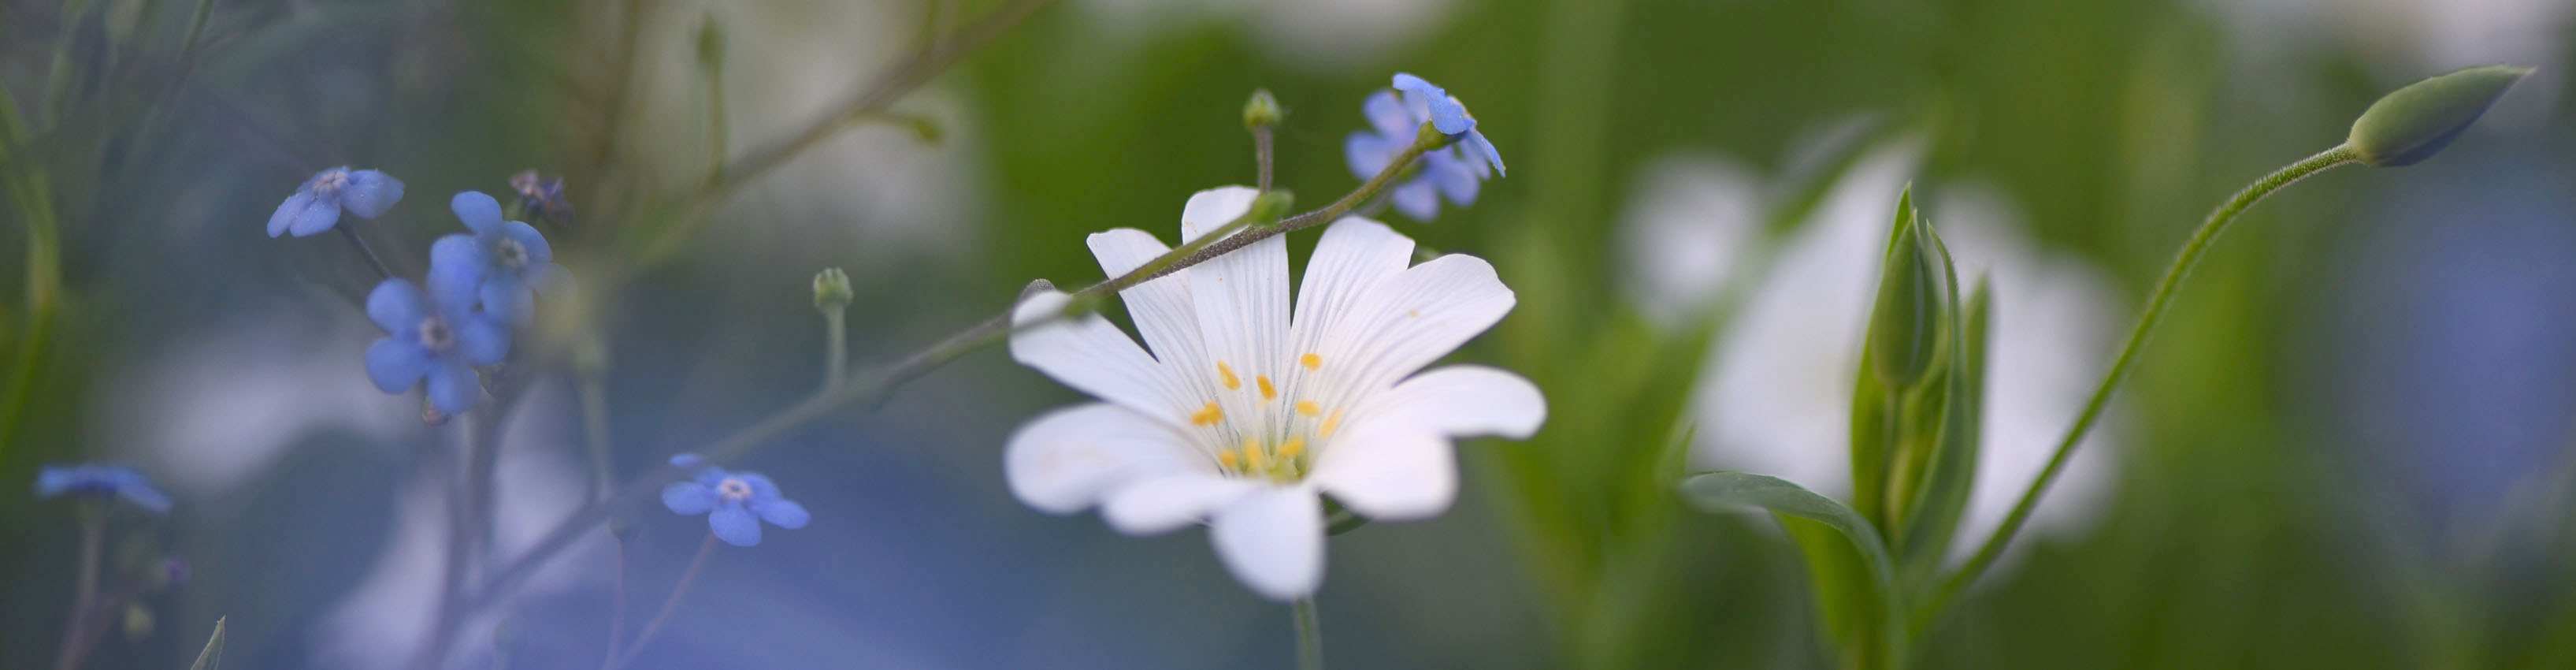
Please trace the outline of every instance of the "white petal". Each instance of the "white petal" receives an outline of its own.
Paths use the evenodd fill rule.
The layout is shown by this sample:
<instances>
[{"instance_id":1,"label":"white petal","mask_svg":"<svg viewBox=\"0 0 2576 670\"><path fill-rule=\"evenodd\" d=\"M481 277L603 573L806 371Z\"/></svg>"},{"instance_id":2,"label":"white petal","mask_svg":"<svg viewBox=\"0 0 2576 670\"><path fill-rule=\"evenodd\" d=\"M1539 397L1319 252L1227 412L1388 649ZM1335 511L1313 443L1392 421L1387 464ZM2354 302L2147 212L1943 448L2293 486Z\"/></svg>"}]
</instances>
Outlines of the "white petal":
<instances>
[{"instance_id":1,"label":"white petal","mask_svg":"<svg viewBox=\"0 0 2576 670\"><path fill-rule=\"evenodd\" d=\"M1323 358L1324 339L1361 298L1381 282L1405 270L1413 254L1414 242L1378 221L1355 217L1339 220L1326 229L1306 267L1296 298L1291 332L1292 358L1316 352L1316 368L1291 367L1281 391L1293 399L1327 399L1334 379L1349 378L1353 368L1340 364L1340 351L1331 359Z\"/></svg>"},{"instance_id":2,"label":"white petal","mask_svg":"<svg viewBox=\"0 0 2576 670\"><path fill-rule=\"evenodd\" d=\"M1525 440L1541 426L1546 416L1545 398L1534 384L1514 373L1486 366L1456 365L1431 370L1400 382L1388 392L1374 396L1348 418L1354 428L1382 421L1395 421L1451 437L1494 436Z\"/></svg>"},{"instance_id":3,"label":"white petal","mask_svg":"<svg viewBox=\"0 0 2576 670\"><path fill-rule=\"evenodd\" d=\"M1075 319L1063 319L1014 331L1009 343L1013 359L1069 386L1175 426L1186 425L1189 402L1176 386L1177 382L1123 332L1095 313ZM1053 315L1070 301L1070 296L1056 290L1030 296L1014 310L1014 324L1024 324Z\"/></svg>"},{"instance_id":4,"label":"white petal","mask_svg":"<svg viewBox=\"0 0 2576 670\"><path fill-rule=\"evenodd\" d=\"M1185 471L1136 479L1111 490L1103 507L1103 516L1114 529L1130 535L1147 535L1165 532L1207 519L1214 511L1266 486L1249 480L1232 479L1207 471Z\"/></svg>"},{"instance_id":5,"label":"white petal","mask_svg":"<svg viewBox=\"0 0 2576 670\"><path fill-rule=\"evenodd\" d=\"M1178 373L1220 383L1231 373L1234 384L1223 384L1216 396L1228 416L1260 416L1261 403L1277 401L1261 392L1263 378L1271 380L1272 391L1296 362L1289 349L1289 276L1284 236L1274 236L1193 267L1188 285L1209 359L1194 366L1188 361L1174 361ZM1245 213L1258 192L1241 186L1204 191L1193 196L1184 211L1184 238L1195 238Z\"/></svg>"},{"instance_id":6,"label":"white petal","mask_svg":"<svg viewBox=\"0 0 2576 670\"><path fill-rule=\"evenodd\" d=\"M1349 313L1342 315L1318 348L1324 369L1347 365L1343 373L1334 375L1334 391L1322 404L1327 407L1350 406L1366 395L1384 389L1450 352L1495 323L1515 305L1515 295L1501 283L1489 263L1471 256L1447 255L1405 270L1362 293Z\"/></svg>"},{"instance_id":7,"label":"white petal","mask_svg":"<svg viewBox=\"0 0 2576 670\"><path fill-rule=\"evenodd\" d=\"M1238 501L1216 514L1209 536L1221 560L1239 579L1259 595L1278 601L1292 600L1314 594L1323 577L1325 532L1320 500L1311 489L1300 487L1266 489Z\"/></svg>"},{"instance_id":8,"label":"white petal","mask_svg":"<svg viewBox=\"0 0 2576 670\"><path fill-rule=\"evenodd\" d=\"M1207 470L1206 458L1174 427L1113 404L1091 403L1054 411L1028 422L1013 434L1006 447L1006 475L1012 492L1025 504L1051 514L1070 514L1099 503L1110 489L1140 477L1195 469Z\"/></svg>"},{"instance_id":9,"label":"white petal","mask_svg":"<svg viewBox=\"0 0 2576 670\"><path fill-rule=\"evenodd\" d=\"M1137 328L1155 357L1173 372L1165 373L1182 378L1183 388L1202 398L1215 398L1216 379L1210 372L1196 312L1188 288L1192 270L1187 268L1127 289L1120 293ZM1106 275L1116 278L1168 252L1169 248L1145 231L1121 228L1090 235L1087 242Z\"/></svg>"},{"instance_id":10,"label":"white petal","mask_svg":"<svg viewBox=\"0 0 2576 670\"><path fill-rule=\"evenodd\" d=\"M1316 469L1308 479L1356 513L1374 520L1403 520L1425 518L1445 510L1455 498L1458 482L1453 447L1448 439L1423 427L1400 421L1386 420L1349 428L1317 455Z\"/></svg>"}]
</instances>

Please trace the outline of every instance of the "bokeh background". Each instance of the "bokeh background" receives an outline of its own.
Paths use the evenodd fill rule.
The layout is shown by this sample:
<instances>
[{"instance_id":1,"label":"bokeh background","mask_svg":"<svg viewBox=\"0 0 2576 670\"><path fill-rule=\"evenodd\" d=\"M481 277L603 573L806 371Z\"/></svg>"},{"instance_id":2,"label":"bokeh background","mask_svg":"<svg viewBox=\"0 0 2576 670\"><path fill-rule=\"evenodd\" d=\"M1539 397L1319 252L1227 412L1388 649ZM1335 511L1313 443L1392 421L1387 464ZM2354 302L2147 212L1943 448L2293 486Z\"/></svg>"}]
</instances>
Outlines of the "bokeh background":
<instances>
[{"instance_id":1,"label":"bokeh background","mask_svg":"<svg viewBox=\"0 0 2576 670\"><path fill-rule=\"evenodd\" d=\"M1062 0L896 102L737 192L692 231L672 232L666 194L694 187L710 160L776 139L997 0L527 1L214 1L197 46L181 48L196 2L0 0L0 81L31 129L7 160L49 175L63 239L62 298L14 434L0 435L0 481L31 482L40 463L111 459L142 466L180 501L167 518L123 517L118 541L185 557L190 582L149 602L153 624L110 636L90 667L185 667L218 615L230 621L229 668L395 668L408 659L432 604L458 427L423 426L417 399L375 393L358 363L374 332L357 307L370 273L339 239L264 237L264 217L312 171L343 164L387 170L409 185L395 213L361 226L398 272L419 273L456 190L504 191L520 169L565 175L578 220L545 230L582 279L583 322L605 335L614 468L632 474L726 434L811 390L823 345L807 282L827 265L853 277L852 358L887 362L1003 307L1030 278L1082 285L1099 277L1081 236L1131 226L1172 238L1187 195L1254 176L1239 105L1264 86L1290 109L1278 146L1279 183L1317 205L1357 185L1340 153L1364 97L1398 70L1425 75L1465 100L1512 167L1474 206L1398 227L1428 247L1491 258L1521 305L1457 358L1521 370L1547 391L1552 420L1537 440L1461 444L1465 489L1452 512L1429 522L1371 525L1333 539L1320 610L1333 667L1812 667L1828 665L1794 547L1766 519L1683 510L1661 455L1686 445L1689 468L1751 468L1834 490L1856 336L1895 191L1910 182L1969 265L1999 282L1998 388L1978 506L1991 518L2032 473L2188 228L2242 183L2335 143L2371 99L2421 76L2492 61L2540 66L2453 149L2415 168L2333 170L2255 208L2192 278L2113 415L2016 551L1928 642L1927 667L2576 667L2576 134L2575 4L2564 0L1317 0ZM751 549L723 548L639 667L1287 667L1288 611L1237 586L1195 530L1142 540L1024 508L1005 490L999 448L1012 426L1078 396L989 349L942 368L876 410L847 409L750 456L816 519ZM615 571L608 533L596 533L458 643L463 667L596 665ZM561 375L538 383L504 432L498 544L515 551L588 496L578 403ZM0 665L35 668L57 641L74 561L68 505L23 500L0 511ZM688 562L704 524L650 507L631 514L635 625ZM0 233L0 351L18 360L38 335L26 293L29 220L13 206ZM626 103L613 100L629 25L636 36ZM724 45L713 78L701 55L708 26Z\"/></svg>"}]
</instances>

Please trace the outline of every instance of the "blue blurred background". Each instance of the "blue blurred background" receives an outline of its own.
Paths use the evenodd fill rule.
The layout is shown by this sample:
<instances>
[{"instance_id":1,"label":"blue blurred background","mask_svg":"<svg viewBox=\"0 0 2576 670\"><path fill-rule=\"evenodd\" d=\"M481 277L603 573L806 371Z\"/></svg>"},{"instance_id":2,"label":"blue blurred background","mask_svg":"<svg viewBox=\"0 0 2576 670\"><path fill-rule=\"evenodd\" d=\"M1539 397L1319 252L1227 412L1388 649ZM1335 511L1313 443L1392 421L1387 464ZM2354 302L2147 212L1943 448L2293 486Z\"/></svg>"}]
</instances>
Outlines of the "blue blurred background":
<instances>
[{"instance_id":1,"label":"blue blurred background","mask_svg":"<svg viewBox=\"0 0 2576 670\"><path fill-rule=\"evenodd\" d=\"M632 475L721 437L811 391L824 344L808 279L832 265L852 276L851 358L888 362L1002 308L1030 278L1077 286L1099 278L1082 235L1132 226L1172 239L1189 193L1254 179L1239 106L1255 87L1282 100L1278 182L1317 205L1357 185L1340 153L1364 97L1407 70L1462 97L1515 170L1436 222L1395 221L1425 247L1491 258L1521 303L1458 358L1521 370L1546 389L1552 420L1536 440L1461 444L1464 491L1448 515L1335 536L1320 608L1333 667L1811 667L1827 665L1795 549L1766 519L1681 510L1652 458L1688 424L1692 467L1768 471L1838 493L1849 386L1886 213L1909 181L1971 267L1998 282L1998 378L1972 532L1993 526L2108 360L2131 312L2191 226L2243 182L2334 144L2371 99L2421 76L2496 61L2540 67L2446 154L2409 169L2343 168L2292 188L2253 211L2192 278L2113 414L2015 551L1928 642L1929 667L2573 667L2576 656L2576 124L2569 100L2576 4L2565 0L1063 0L729 198L688 231L669 208L711 163L786 135L947 30L1014 3L994 0L215 1L189 48L194 1L0 0L0 82L28 128L7 165L48 175L62 246L58 312L39 327L26 213L0 212L0 353L37 360L15 433L0 435L0 481L32 482L41 463L117 460L141 466L180 501L167 518L123 517L110 555L184 557L189 583L147 601L150 622L111 634L89 667L185 667L217 616L228 617L230 668L398 668L433 608L459 429L422 424L418 399L376 393L359 364L374 331L358 306L373 272L337 238L268 239L264 217L312 171L343 164L394 173L409 195L364 231L399 274L420 273L429 241L458 227L439 205L461 189L503 193L521 169L565 177L576 220L544 229L581 281L580 324L604 334L615 471ZM1239 587L1193 530L1144 539L1022 507L1003 485L1000 444L1017 423L1078 396L990 349L947 365L875 410L845 409L738 464L773 476L815 519L751 549L722 548L638 667L1288 667L1288 611ZM603 530L466 629L461 667L587 667L600 659L617 562ZM503 431L497 546L515 553L586 499L589 473L572 381L542 378ZM73 522L59 501L0 506L0 665L33 667L55 647L71 590ZM703 522L650 507L632 512L630 624L650 613L704 536Z\"/></svg>"}]
</instances>

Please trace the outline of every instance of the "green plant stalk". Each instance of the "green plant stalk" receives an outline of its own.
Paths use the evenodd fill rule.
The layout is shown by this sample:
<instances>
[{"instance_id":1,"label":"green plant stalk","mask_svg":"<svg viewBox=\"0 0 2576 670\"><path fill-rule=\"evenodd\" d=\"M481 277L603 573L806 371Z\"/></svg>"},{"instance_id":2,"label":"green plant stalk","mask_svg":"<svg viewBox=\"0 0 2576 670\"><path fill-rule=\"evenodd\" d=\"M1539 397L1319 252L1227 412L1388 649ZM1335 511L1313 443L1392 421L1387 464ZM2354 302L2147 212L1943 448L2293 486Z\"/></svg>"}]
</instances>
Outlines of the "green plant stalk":
<instances>
[{"instance_id":1,"label":"green plant stalk","mask_svg":"<svg viewBox=\"0 0 2576 670\"><path fill-rule=\"evenodd\" d=\"M2159 325L2178 288L2200 258L2241 212L2283 187L2321 171L2358 160L2358 154L2347 146L2340 145L2274 172L2239 191L2219 208L2190 236L2142 308L2139 319L2105 376L2056 448L2049 462L2021 497L2008 516L1966 564L1919 604L1911 623L1914 636L1921 637L1949 603L1979 577L1994 562L2034 510L2039 498L2067 465L2076 446L2098 420L2115 388L2124 378L2149 335Z\"/></svg>"},{"instance_id":2,"label":"green plant stalk","mask_svg":"<svg viewBox=\"0 0 2576 670\"><path fill-rule=\"evenodd\" d=\"M88 647L89 629L98 600L97 593L108 503L84 497L76 503L75 513L79 528L78 564L73 604L64 624L64 636L53 667L57 670L73 670L79 667Z\"/></svg>"},{"instance_id":3,"label":"green plant stalk","mask_svg":"<svg viewBox=\"0 0 2576 670\"><path fill-rule=\"evenodd\" d=\"M49 181L31 158L17 153L30 136L13 100L0 90L0 148L0 190L6 191L29 232L25 259L27 324L9 369L8 393L0 396L0 455L5 455L9 445L15 444L56 324L61 293L60 244L57 215L54 209Z\"/></svg>"},{"instance_id":4,"label":"green plant stalk","mask_svg":"<svg viewBox=\"0 0 2576 670\"><path fill-rule=\"evenodd\" d=\"M826 349L823 389L825 393L836 392L846 384L846 316L842 309L828 309L823 312L826 329Z\"/></svg>"},{"instance_id":5,"label":"green plant stalk","mask_svg":"<svg viewBox=\"0 0 2576 670\"><path fill-rule=\"evenodd\" d=\"M1297 637L1296 648L1298 667L1302 670L1323 670L1322 635L1312 596L1293 600L1291 607Z\"/></svg>"},{"instance_id":6,"label":"green plant stalk","mask_svg":"<svg viewBox=\"0 0 2576 670\"><path fill-rule=\"evenodd\" d=\"M638 634L634 642L621 654L614 656L606 667L610 670L632 663L647 645L668 622L717 547L718 537L710 533L701 544L692 561L677 582L657 614Z\"/></svg>"}]
</instances>

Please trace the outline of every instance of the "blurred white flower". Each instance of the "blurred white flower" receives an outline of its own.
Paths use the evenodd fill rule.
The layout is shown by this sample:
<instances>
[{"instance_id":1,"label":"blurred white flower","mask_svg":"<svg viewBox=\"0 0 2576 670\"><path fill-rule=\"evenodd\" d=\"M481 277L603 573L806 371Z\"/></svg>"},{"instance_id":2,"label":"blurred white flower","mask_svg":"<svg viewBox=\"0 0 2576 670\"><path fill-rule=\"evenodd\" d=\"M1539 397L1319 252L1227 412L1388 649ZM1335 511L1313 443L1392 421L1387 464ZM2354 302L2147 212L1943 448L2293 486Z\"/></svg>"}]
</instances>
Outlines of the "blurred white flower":
<instances>
[{"instance_id":1,"label":"blurred white flower","mask_svg":"<svg viewBox=\"0 0 2576 670\"><path fill-rule=\"evenodd\" d=\"M1917 165L1916 149L1902 146L1864 156L1835 184L1810 219L1779 244L1721 333L1692 404L1701 426L1692 452L1695 465L1776 475L1826 494L1849 497L1849 413L1858 356L1895 202ZM2044 464L2109 358L2109 327L2119 312L2105 281L2081 260L2036 249L2021 238L2009 203L1989 189L1948 190L1922 200L1957 261L1963 285L1988 272L1995 283L1983 458L1956 554L1970 553L1981 535L1995 527ZM1739 206L1665 206L1710 194L1759 191L1732 171L1697 169L1652 169L1628 216L1629 238L1733 240L1726 248L1743 247L1750 216ZM2097 516L2109 493L2117 457L2098 426L2034 515L2032 529L2075 531ZM1628 246L1633 267L1652 276L1634 279L1634 295L1650 313L1688 291L1671 284L1725 277L1745 256L1718 249L1671 250L1640 242ZM1718 232L1648 233L1685 230L1695 226L1718 228Z\"/></svg>"},{"instance_id":2,"label":"blurred white flower","mask_svg":"<svg viewBox=\"0 0 2576 670\"><path fill-rule=\"evenodd\" d=\"M1694 155L1661 158L1645 167L1624 208L1619 234L1625 258L1622 283L1648 317L1664 327L1677 326L1711 307L1730 278L1740 273L1740 258L1762 233L1761 214L1765 209L1760 176L1747 166L1723 157Z\"/></svg>"},{"instance_id":3,"label":"blurred white flower","mask_svg":"<svg viewBox=\"0 0 2576 670\"><path fill-rule=\"evenodd\" d=\"M1472 256L1448 255L1412 266L1413 242L1379 222L1348 217L1327 227L1311 259L1291 312L1287 247L1281 235L1126 290L1121 295L1152 354L1097 314L1017 331L1010 340L1014 359L1102 400L1051 412L1023 425L1006 446L1006 473L1015 496L1041 511L1065 515L1098 505L1111 526L1130 535L1160 534L1205 520L1219 556L1241 581L1264 597L1285 601L1312 594L1324 575L1325 492L1360 516L1378 520L1420 519L1445 511L1458 490L1452 438L1488 435L1527 438L1545 418L1544 400L1531 382L1509 372L1466 364L1418 372L1497 322L1516 302L1488 263ZM1193 240L1246 213L1258 192L1230 186L1198 193L1184 207L1182 237ZM1151 233L1122 228L1091 236L1090 245L1108 275L1124 273L1168 251ZM1037 320L1064 308L1068 295L1049 291L1022 302L1014 320Z\"/></svg>"},{"instance_id":4,"label":"blurred white flower","mask_svg":"<svg viewBox=\"0 0 2576 670\"><path fill-rule=\"evenodd\" d=\"M1164 30L1185 29L1218 22L1237 22L1275 63L1315 71L1344 71L1378 64L1402 46L1444 24L1456 8L1457 0L1086 0L1076 4L1096 30L1117 40L1149 39Z\"/></svg>"},{"instance_id":5,"label":"blurred white flower","mask_svg":"<svg viewBox=\"0 0 2576 670\"><path fill-rule=\"evenodd\" d=\"M2241 49L2257 56L2291 53L2313 41L2343 41L2356 53L2382 56L2402 82L2464 66L2498 63L2533 65L2558 62L2564 51L2564 30L2575 4L2560 0L2203 0L2208 10L2234 31Z\"/></svg>"}]
</instances>

